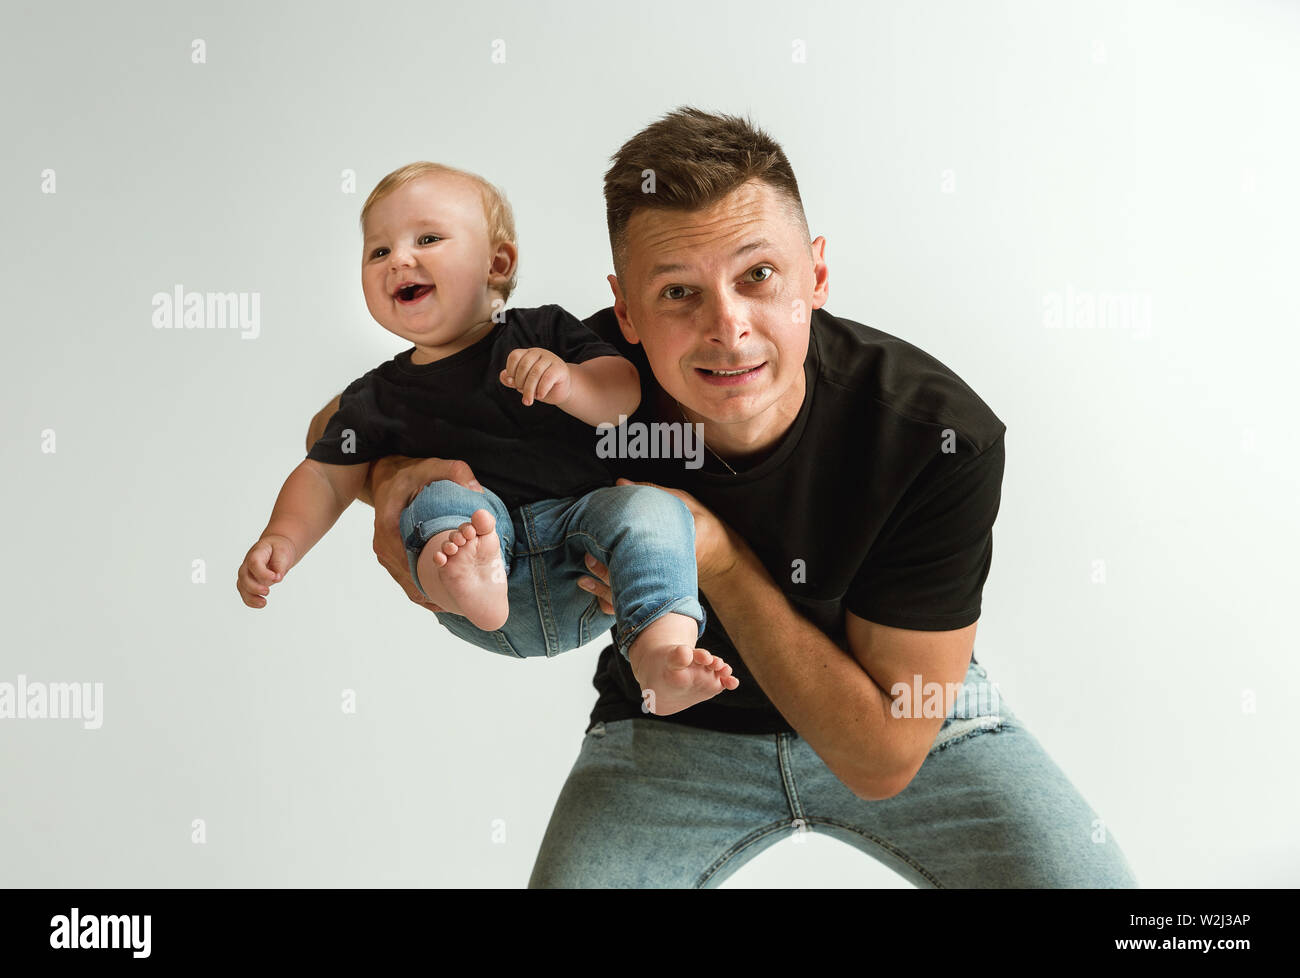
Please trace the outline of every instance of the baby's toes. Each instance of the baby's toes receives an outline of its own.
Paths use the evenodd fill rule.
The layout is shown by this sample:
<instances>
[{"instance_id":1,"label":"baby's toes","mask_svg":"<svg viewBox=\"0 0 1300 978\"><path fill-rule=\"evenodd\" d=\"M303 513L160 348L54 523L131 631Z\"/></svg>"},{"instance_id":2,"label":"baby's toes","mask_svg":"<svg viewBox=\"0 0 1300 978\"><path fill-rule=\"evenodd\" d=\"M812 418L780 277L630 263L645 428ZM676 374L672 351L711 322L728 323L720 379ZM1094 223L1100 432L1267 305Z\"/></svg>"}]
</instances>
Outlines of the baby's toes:
<instances>
[{"instance_id":1,"label":"baby's toes","mask_svg":"<svg viewBox=\"0 0 1300 978\"><path fill-rule=\"evenodd\" d=\"M694 660L694 653L688 646L677 646L672 649L667 658L667 664L671 667L681 669L686 668L692 665Z\"/></svg>"}]
</instances>

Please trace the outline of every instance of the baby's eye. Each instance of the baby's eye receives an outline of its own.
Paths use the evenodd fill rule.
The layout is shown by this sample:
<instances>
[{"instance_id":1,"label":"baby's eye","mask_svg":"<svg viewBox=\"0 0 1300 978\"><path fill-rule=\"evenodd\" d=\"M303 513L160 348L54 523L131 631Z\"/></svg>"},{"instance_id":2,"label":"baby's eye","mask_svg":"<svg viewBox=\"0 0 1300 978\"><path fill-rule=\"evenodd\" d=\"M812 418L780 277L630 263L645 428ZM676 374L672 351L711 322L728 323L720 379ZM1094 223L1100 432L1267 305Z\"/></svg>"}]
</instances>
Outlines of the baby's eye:
<instances>
[{"instance_id":1,"label":"baby's eye","mask_svg":"<svg viewBox=\"0 0 1300 978\"><path fill-rule=\"evenodd\" d=\"M422 244L426 243L425 238L426 239L442 240L439 236L430 233L419 236L418 242ZM426 242L431 244L432 242Z\"/></svg>"},{"instance_id":2,"label":"baby's eye","mask_svg":"<svg viewBox=\"0 0 1300 978\"><path fill-rule=\"evenodd\" d=\"M381 257L387 250L386 248L381 247L376 249L372 252L370 257L373 258Z\"/></svg>"}]
</instances>

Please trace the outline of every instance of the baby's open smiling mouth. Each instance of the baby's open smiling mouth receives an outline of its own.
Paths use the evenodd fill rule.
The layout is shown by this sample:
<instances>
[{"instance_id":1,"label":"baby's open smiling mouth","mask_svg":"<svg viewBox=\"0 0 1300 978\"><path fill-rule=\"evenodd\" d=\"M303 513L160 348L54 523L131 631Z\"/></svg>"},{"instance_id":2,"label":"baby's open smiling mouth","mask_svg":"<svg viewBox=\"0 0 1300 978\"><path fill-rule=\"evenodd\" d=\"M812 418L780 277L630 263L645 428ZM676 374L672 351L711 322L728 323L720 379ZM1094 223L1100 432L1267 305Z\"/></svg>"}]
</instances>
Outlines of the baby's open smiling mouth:
<instances>
[{"instance_id":1,"label":"baby's open smiling mouth","mask_svg":"<svg viewBox=\"0 0 1300 978\"><path fill-rule=\"evenodd\" d=\"M395 297L399 302L408 303L417 301L433 290L433 286L427 285L409 285L400 289L396 292Z\"/></svg>"}]
</instances>

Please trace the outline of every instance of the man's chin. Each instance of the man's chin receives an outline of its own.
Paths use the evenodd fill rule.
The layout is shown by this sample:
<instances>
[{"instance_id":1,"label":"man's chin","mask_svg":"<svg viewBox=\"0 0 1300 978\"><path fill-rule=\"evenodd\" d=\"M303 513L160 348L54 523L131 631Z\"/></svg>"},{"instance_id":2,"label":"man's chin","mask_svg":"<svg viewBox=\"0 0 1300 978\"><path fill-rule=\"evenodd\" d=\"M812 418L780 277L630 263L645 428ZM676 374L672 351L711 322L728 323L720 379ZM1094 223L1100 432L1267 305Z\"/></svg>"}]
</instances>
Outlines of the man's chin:
<instances>
[{"instance_id":1,"label":"man's chin","mask_svg":"<svg viewBox=\"0 0 1300 978\"><path fill-rule=\"evenodd\" d=\"M743 424L759 416L768 405L768 399L762 397L760 392L719 392L712 389L701 392L692 392L691 401L681 401L689 416L699 421L725 425Z\"/></svg>"}]
</instances>

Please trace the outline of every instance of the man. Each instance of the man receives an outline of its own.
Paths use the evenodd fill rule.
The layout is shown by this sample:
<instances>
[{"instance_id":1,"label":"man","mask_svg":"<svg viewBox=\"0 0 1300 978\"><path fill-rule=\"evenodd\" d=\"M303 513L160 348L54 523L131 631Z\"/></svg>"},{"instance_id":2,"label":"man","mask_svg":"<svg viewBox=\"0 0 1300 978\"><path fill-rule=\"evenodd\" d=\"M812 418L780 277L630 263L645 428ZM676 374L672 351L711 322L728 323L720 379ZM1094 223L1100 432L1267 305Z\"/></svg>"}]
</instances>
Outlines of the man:
<instances>
[{"instance_id":1,"label":"man","mask_svg":"<svg viewBox=\"0 0 1300 978\"><path fill-rule=\"evenodd\" d=\"M700 645L731 662L740 686L670 717L643 711L639 685L612 645L601 653L594 682L599 694L578 758L560 794L529 882L531 886L717 886L752 856L795 831L824 831L863 850L920 887L1125 887L1137 885L1113 837L996 691L972 653L1004 465L1003 425L970 388L938 361L898 338L829 314L825 238L810 239L795 177L780 146L745 120L683 107L645 128L620 148L605 179L614 304L587 322L639 366L645 395L631 425L676 422L703 425L705 465L692 469L681 458L615 459L618 474L677 492L695 516L699 583L710 621ZM372 470L376 554L416 601L396 529L398 511L419 488L436 477L472 484L468 467L453 460L384 459ZM596 564L589 589L610 610L605 568ZM314 421L309 443L333 410L331 404Z\"/></svg>"}]
</instances>

